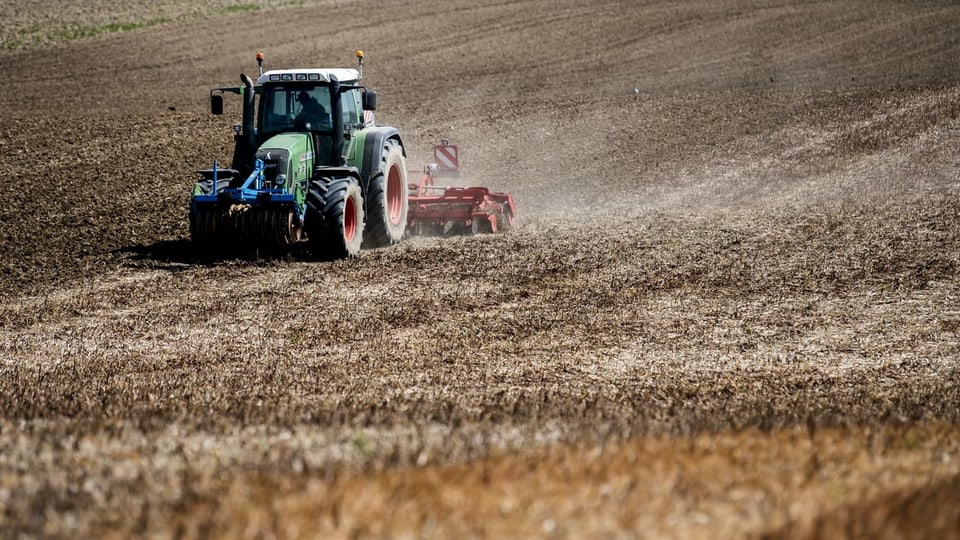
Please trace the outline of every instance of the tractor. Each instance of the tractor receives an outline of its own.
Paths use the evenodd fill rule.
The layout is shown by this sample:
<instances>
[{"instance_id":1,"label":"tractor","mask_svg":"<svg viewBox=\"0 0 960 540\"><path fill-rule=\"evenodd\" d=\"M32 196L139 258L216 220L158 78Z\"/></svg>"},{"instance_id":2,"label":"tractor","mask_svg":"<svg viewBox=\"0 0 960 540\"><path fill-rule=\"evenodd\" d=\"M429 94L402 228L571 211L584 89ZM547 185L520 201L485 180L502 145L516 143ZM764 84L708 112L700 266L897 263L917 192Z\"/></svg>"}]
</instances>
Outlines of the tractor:
<instances>
[{"instance_id":1,"label":"tractor","mask_svg":"<svg viewBox=\"0 0 960 540\"><path fill-rule=\"evenodd\" d=\"M213 88L210 92L211 113L218 116L224 113L224 94L233 93L242 98L242 122L234 127L234 150L230 166L222 168L216 160L210 169L201 170L192 190L189 213L191 240L209 248L286 248L303 241L315 257L333 259L356 256L362 247L379 247L397 243L403 239L408 220L409 196L404 146L398 128L375 125L376 92L361 85L364 53L357 51L358 68L263 70L263 53L257 53L258 81L241 73L242 86Z\"/></svg>"}]
</instances>

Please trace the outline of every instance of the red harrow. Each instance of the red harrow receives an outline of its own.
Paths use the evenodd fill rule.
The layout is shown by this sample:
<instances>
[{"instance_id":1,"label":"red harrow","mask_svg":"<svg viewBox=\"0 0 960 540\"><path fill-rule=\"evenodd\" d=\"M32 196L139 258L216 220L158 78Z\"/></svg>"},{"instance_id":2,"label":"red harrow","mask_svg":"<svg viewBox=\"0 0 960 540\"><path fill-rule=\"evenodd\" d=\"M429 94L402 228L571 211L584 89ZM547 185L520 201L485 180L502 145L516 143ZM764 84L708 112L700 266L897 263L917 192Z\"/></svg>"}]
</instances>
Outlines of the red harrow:
<instances>
[{"instance_id":1,"label":"red harrow","mask_svg":"<svg viewBox=\"0 0 960 540\"><path fill-rule=\"evenodd\" d=\"M440 144L434 146L434 162L426 166L418 183L409 183L408 230L417 235L437 235L494 233L505 232L514 224L516 209L512 196L506 193L491 192L487 187L438 186L435 181L439 178L459 178L459 148L443 139Z\"/></svg>"}]
</instances>

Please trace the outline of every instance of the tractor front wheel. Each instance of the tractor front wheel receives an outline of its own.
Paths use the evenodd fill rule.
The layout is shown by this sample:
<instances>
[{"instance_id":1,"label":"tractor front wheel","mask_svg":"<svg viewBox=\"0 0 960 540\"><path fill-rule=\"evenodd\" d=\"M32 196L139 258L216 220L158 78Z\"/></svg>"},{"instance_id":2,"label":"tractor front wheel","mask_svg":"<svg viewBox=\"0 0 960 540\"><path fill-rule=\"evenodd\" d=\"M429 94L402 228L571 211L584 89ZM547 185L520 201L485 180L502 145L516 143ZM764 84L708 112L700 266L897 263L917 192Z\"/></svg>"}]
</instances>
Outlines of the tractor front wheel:
<instances>
[{"instance_id":1,"label":"tractor front wheel","mask_svg":"<svg viewBox=\"0 0 960 540\"><path fill-rule=\"evenodd\" d=\"M362 245L364 222L363 200L357 180L351 177L343 178L323 178L312 181L306 199L307 207L304 228L313 253L319 258L336 259L357 256Z\"/></svg>"}]
</instances>

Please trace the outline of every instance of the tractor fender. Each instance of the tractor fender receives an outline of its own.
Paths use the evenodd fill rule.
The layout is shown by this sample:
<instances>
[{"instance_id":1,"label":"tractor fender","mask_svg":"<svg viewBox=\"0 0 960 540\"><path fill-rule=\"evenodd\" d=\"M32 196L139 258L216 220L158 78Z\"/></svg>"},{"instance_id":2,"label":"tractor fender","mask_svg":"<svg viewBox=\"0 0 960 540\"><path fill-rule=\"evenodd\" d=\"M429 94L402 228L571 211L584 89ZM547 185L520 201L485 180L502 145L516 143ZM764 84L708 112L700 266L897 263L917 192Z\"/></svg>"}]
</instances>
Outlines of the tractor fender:
<instances>
[{"instance_id":1,"label":"tractor fender","mask_svg":"<svg viewBox=\"0 0 960 540\"><path fill-rule=\"evenodd\" d=\"M388 126L377 126L379 127L369 128L366 132L361 169L361 173L363 192L366 193L369 179L379 173L380 173L382 149L388 140L393 139L397 141L400 146L405 158L406 152L402 142L399 130L397 128Z\"/></svg>"}]
</instances>

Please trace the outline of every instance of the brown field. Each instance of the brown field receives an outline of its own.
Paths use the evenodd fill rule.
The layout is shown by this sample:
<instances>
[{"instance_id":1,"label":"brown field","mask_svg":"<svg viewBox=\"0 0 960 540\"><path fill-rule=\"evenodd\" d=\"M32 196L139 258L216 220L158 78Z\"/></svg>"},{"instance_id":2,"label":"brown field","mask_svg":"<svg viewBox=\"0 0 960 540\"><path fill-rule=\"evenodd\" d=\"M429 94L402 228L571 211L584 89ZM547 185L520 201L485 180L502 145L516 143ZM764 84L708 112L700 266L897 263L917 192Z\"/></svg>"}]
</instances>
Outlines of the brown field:
<instances>
[{"instance_id":1,"label":"brown field","mask_svg":"<svg viewBox=\"0 0 960 540\"><path fill-rule=\"evenodd\" d=\"M209 2L201 9L179 0L160 3L103 1L73 4L2 2L0 122L0 256L0 538L546 537L551 538L960 538L960 7L954 1L448 1ZM265 50L267 67L351 66L356 48L366 51L365 84L380 92L379 122L400 127L413 169L427 161L431 144L443 136L460 144L467 178L515 194L521 214L518 226L503 236L417 238L349 260L315 263L298 250L279 257L217 258L191 249L186 208L195 170L230 156L237 101L222 118L208 115L206 92L256 70L253 52Z\"/></svg>"}]
</instances>

